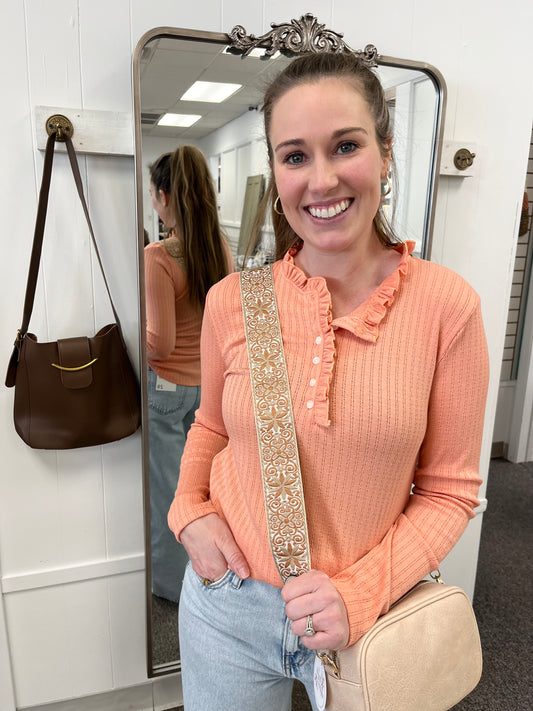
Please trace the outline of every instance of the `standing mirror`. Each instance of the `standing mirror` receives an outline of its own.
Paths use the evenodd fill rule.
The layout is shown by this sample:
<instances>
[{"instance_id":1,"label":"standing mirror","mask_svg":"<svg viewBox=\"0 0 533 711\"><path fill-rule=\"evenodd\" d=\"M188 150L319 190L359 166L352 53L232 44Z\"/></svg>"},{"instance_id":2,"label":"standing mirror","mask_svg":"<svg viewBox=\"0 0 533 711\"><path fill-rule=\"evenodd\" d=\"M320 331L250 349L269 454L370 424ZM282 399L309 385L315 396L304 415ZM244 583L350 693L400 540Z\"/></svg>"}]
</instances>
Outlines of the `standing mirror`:
<instances>
[{"instance_id":1,"label":"standing mirror","mask_svg":"<svg viewBox=\"0 0 533 711\"><path fill-rule=\"evenodd\" d=\"M299 53L311 51L353 51L344 44L341 35L326 29L310 14L288 23L272 25L273 30L260 37L248 35L240 25L227 34L162 27L152 30L142 37L135 50L133 64L136 174L141 315L143 430L143 467L146 562L147 640L148 675L152 677L179 670L178 625L178 604L152 594L152 535L150 523L150 474L149 469L150 435L148 425L144 258L145 240L152 242L162 237L162 225L152 207L148 166L162 153L174 151L179 144L192 144L200 148L207 160L216 186L220 221L229 242L238 267L243 265L250 227L268 175L267 155L262 126L261 97L267 82ZM372 44L363 49L357 52L373 63L385 89L394 121L394 169L393 188L384 206L397 235L416 242L415 255L429 258L442 135L442 121L445 105L445 84L439 72L428 64L380 55ZM196 81L235 84L234 93L222 102L214 102L212 93L200 100L183 100L182 96ZM247 264L262 263L269 260L272 239L267 225ZM166 125L169 121L177 123L176 115L189 117L189 126Z\"/></svg>"}]
</instances>

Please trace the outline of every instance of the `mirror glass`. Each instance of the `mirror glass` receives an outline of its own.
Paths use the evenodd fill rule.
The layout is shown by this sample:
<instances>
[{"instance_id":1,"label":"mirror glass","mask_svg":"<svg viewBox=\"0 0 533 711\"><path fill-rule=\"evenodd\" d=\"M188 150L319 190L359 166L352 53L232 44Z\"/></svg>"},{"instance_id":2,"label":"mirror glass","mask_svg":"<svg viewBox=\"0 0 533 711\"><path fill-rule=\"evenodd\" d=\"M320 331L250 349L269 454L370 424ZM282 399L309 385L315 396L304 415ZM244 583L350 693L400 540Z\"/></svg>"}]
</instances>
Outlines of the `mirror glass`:
<instances>
[{"instance_id":1,"label":"mirror glass","mask_svg":"<svg viewBox=\"0 0 533 711\"><path fill-rule=\"evenodd\" d=\"M228 51L229 35L159 27L147 33L140 41L135 51L133 67L135 115L135 145L142 334L143 456L145 511L147 591L148 675L155 676L179 670L178 603L153 594L151 556L154 532L151 526L150 448L146 378L144 262L144 245L164 237L163 227L151 204L148 166L162 153L173 151L179 144L193 144L202 150L209 164L217 191L220 222L230 244L238 269L243 263L250 227L268 175L267 155L262 126L261 99L264 87L293 58L263 42L263 48L245 56ZM391 192L384 198L384 208L397 234L416 242L415 255L429 258L445 98L444 80L436 69L426 64L377 55L377 72L385 89L394 121L394 175ZM234 84L239 86L230 97L219 103L205 100L182 100L182 96L196 81ZM247 256L247 265L265 263L270 257L274 240L267 224L252 256ZM165 113L201 117L189 126L161 125ZM265 47L270 47L273 56L265 56Z\"/></svg>"}]
</instances>

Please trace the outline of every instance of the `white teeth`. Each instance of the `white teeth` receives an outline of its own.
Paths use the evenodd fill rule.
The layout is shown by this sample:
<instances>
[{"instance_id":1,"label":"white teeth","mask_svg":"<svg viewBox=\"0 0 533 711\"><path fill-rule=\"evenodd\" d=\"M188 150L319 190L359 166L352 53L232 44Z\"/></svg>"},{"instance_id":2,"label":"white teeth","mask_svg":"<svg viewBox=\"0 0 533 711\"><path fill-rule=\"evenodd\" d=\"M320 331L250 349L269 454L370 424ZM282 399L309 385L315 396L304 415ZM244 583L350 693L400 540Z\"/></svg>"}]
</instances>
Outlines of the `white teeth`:
<instances>
[{"instance_id":1,"label":"white teeth","mask_svg":"<svg viewBox=\"0 0 533 711\"><path fill-rule=\"evenodd\" d=\"M324 219L328 219L334 217L347 209L350 203L346 200L342 200L341 202L336 205L332 205L328 208L321 208L309 207L308 210L311 215L316 218Z\"/></svg>"}]
</instances>

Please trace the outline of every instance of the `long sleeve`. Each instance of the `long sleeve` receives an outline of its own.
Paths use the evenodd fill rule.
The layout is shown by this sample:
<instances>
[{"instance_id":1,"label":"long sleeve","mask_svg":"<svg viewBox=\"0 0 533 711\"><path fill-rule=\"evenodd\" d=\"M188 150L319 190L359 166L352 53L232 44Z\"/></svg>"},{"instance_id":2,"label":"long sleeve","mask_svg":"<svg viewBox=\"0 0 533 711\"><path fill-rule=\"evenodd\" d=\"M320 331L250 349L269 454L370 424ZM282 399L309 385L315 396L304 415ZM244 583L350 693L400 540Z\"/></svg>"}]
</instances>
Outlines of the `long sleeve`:
<instances>
[{"instance_id":1,"label":"long sleeve","mask_svg":"<svg viewBox=\"0 0 533 711\"><path fill-rule=\"evenodd\" d=\"M187 524L198 518L217 511L210 500L210 478L213 461L216 455L227 445L228 439L223 422L221 408L224 379L224 367L220 351L207 310L202 326L201 345L201 369L202 387L201 404L194 423L190 429L180 467L180 475L176 495L170 510L168 520L169 526L179 540L179 534Z\"/></svg>"},{"instance_id":2,"label":"long sleeve","mask_svg":"<svg viewBox=\"0 0 533 711\"><path fill-rule=\"evenodd\" d=\"M407 505L380 543L352 566L332 578L347 606L351 623L350 644L354 643L393 603L430 571L436 569L460 538L478 503L477 494L481 480L478 475L479 458L483 427L483 417L488 379L488 358L479 302L464 327L455 336L436 366L429 403L427 429L421 449L412 492Z\"/></svg>"}]
</instances>

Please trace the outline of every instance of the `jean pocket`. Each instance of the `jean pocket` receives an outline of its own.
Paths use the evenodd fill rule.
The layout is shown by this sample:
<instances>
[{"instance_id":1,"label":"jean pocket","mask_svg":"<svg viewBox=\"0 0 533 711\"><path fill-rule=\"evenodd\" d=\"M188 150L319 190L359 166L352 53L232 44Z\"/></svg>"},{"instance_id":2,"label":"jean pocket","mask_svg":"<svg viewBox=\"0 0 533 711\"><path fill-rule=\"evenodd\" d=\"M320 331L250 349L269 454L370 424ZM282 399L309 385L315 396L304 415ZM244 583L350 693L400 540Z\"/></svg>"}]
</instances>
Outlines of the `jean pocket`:
<instances>
[{"instance_id":1,"label":"jean pocket","mask_svg":"<svg viewBox=\"0 0 533 711\"><path fill-rule=\"evenodd\" d=\"M217 580L213 581L202 577L193 570L195 576L199 582L204 588L212 590L222 588L235 578L237 578L236 574L230 569L227 569L223 576Z\"/></svg>"}]
</instances>

